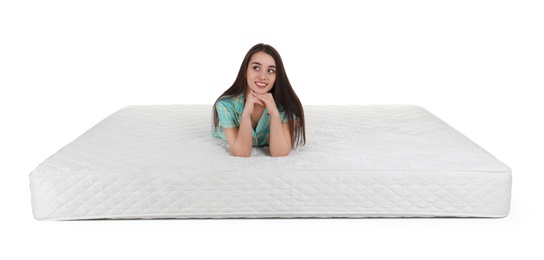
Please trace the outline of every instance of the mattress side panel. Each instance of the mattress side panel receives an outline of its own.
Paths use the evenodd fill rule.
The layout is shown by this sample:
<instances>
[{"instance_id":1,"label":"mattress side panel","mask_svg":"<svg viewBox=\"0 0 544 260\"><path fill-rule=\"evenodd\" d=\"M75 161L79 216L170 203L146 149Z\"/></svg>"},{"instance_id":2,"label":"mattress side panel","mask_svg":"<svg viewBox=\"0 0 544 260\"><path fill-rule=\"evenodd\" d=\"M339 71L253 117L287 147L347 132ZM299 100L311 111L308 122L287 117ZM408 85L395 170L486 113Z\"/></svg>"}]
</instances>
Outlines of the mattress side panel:
<instances>
[{"instance_id":1,"label":"mattress side panel","mask_svg":"<svg viewBox=\"0 0 544 260\"><path fill-rule=\"evenodd\" d=\"M509 172L495 173L467 172L444 172L440 174L415 172L299 172L283 173L257 172L233 172L219 173L199 172L183 174L164 173L158 174L101 174L37 177L31 179L33 213L36 219L49 220L136 218L246 218L272 217L283 218L306 217L504 217L510 212L511 176Z\"/></svg>"}]
</instances>

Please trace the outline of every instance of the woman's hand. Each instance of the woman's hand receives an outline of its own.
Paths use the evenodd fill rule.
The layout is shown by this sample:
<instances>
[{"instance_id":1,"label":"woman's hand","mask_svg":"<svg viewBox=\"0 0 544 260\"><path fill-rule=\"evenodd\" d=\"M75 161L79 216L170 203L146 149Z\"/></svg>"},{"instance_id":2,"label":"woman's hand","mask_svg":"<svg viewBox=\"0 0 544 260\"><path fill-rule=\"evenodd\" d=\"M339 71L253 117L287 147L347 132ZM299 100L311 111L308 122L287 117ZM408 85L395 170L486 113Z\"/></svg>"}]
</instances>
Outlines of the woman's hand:
<instances>
[{"instance_id":1,"label":"woman's hand","mask_svg":"<svg viewBox=\"0 0 544 260\"><path fill-rule=\"evenodd\" d=\"M250 115L253 113L254 108L255 104L262 105L260 106L265 106L261 100L255 96L255 92L251 91L247 98L246 102L244 107L243 114Z\"/></svg>"},{"instance_id":2,"label":"woman's hand","mask_svg":"<svg viewBox=\"0 0 544 260\"><path fill-rule=\"evenodd\" d=\"M251 95L258 99L267 109L268 110L268 114L272 117L280 117L280 115L277 107L273 97L271 93L258 94L258 93L253 92L249 95L251 96Z\"/></svg>"},{"instance_id":3,"label":"woman's hand","mask_svg":"<svg viewBox=\"0 0 544 260\"><path fill-rule=\"evenodd\" d=\"M271 93L267 93L263 94L253 93L253 95L261 101L266 107L270 116L270 137L269 141L270 153L272 157L286 156L289 154L292 146L289 123L281 123L281 117L273 97Z\"/></svg>"}]
</instances>

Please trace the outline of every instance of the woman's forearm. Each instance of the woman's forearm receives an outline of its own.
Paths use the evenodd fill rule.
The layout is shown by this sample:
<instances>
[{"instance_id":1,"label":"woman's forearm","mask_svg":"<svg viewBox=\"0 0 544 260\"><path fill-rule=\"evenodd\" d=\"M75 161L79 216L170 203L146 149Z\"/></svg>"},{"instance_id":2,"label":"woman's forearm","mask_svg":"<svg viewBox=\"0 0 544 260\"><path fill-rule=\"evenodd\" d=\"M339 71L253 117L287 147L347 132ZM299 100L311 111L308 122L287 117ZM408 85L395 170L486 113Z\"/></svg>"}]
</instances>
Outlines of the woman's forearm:
<instances>
[{"instance_id":1,"label":"woman's forearm","mask_svg":"<svg viewBox=\"0 0 544 260\"><path fill-rule=\"evenodd\" d=\"M285 134L281 120L279 116L275 117L271 117L270 128L270 138L269 143L271 156L276 157L283 156L287 156L291 149L291 140Z\"/></svg>"},{"instance_id":2,"label":"woman's forearm","mask_svg":"<svg viewBox=\"0 0 544 260\"><path fill-rule=\"evenodd\" d=\"M252 133L251 120L250 115L243 114L236 140L231 148L232 155L242 157L248 157L251 155L252 147Z\"/></svg>"}]
</instances>

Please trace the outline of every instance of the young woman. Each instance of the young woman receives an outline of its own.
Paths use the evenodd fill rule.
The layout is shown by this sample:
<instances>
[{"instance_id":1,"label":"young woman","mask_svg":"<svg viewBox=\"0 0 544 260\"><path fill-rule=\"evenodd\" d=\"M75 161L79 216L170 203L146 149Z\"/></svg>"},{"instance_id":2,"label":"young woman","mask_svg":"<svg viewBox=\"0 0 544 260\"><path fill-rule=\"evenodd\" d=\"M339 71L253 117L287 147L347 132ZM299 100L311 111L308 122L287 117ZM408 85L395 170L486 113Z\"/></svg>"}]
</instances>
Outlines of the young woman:
<instances>
[{"instance_id":1,"label":"young woman","mask_svg":"<svg viewBox=\"0 0 544 260\"><path fill-rule=\"evenodd\" d=\"M287 156L292 148L305 143L305 125L303 108L301 103L288 80L280 55L272 46L264 44L257 44L250 49L244 58L237 77L233 85L218 98L213 107L213 114L214 128L211 135L226 140L233 156L249 157L253 147L269 146L271 157Z\"/></svg>"}]
</instances>

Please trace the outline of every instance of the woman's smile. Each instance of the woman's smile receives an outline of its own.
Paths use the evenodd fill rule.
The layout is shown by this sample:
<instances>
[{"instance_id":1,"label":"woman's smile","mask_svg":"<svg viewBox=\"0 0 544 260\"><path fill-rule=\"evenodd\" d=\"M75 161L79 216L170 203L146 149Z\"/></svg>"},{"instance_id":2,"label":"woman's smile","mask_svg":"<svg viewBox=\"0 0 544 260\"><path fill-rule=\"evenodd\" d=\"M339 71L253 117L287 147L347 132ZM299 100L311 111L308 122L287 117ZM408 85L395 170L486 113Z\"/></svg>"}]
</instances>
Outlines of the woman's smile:
<instances>
[{"instance_id":1,"label":"woman's smile","mask_svg":"<svg viewBox=\"0 0 544 260\"><path fill-rule=\"evenodd\" d=\"M255 83L257 86L258 87L262 89L265 89L268 85L267 83L261 82L255 82Z\"/></svg>"}]
</instances>

